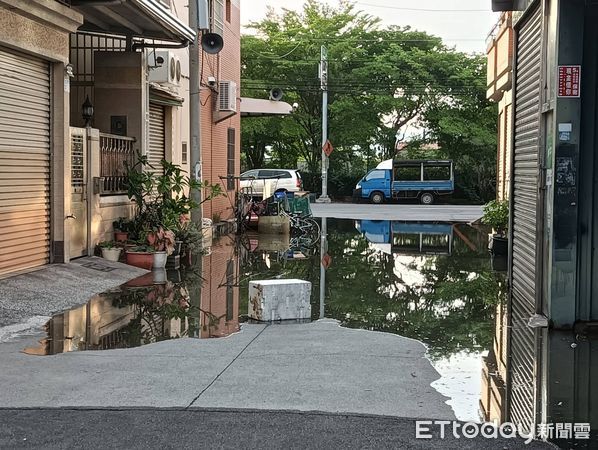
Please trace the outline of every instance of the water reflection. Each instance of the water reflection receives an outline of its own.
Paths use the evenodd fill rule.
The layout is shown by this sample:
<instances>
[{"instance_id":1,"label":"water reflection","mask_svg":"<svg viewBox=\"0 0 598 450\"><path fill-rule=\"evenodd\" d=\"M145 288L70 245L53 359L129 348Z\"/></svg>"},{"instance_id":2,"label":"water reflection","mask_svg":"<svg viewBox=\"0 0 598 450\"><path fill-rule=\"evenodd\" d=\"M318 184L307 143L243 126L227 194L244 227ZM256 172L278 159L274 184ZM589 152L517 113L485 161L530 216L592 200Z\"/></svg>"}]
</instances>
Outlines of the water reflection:
<instances>
[{"instance_id":1,"label":"water reflection","mask_svg":"<svg viewBox=\"0 0 598 450\"><path fill-rule=\"evenodd\" d=\"M498 307L495 323L495 332L492 347L483 361L480 406L484 420L521 424L526 433L533 433L539 438L548 439L562 448L573 449L598 448L598 393L595 380L598 375L598 336L595 329L582 325L573 330L535 329L514 319L511 311L519 305L502 302Z\"/></svg>"},{"instance_id":2,"label":"water reflection","mask_svg":"<svg viewBox=\"0 0 598 450\"><path fill-rule=\"evenodd\" d=\"M239 259L235 238L220 239L207 253L192 264L179 270L155 271L131 281L117 289L94 297L87 304L56 315L46 325L47 336L38 347L27 349L26 354L46 355L83 350L98 350L133 347L165 340L184 337L209 338L226 336L239 330Z\"/></svg>"}]
</instances>

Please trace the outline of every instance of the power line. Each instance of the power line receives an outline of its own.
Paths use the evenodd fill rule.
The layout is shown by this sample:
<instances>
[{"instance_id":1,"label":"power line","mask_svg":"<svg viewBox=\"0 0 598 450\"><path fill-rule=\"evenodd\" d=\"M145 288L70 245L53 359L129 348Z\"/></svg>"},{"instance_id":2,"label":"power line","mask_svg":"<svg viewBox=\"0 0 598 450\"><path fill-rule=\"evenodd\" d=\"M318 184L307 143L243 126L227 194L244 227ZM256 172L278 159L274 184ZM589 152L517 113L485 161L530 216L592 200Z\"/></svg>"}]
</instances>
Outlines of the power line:
<instances>
[{"instance_id":1,"label":"power line","mask_svg":"<svg viewBox=\"0 0 598 450\"><path fill-rule=\"evenodd\" d=\"M443 13L448 12L452 13L471 12L490 12L490 9L438 9L416 8L400 7L385 5L374 4L361 2L355 3L358 5L374 7L388 9L409 11L424 12L441 12Z\"/></svg>"}]
</instances>

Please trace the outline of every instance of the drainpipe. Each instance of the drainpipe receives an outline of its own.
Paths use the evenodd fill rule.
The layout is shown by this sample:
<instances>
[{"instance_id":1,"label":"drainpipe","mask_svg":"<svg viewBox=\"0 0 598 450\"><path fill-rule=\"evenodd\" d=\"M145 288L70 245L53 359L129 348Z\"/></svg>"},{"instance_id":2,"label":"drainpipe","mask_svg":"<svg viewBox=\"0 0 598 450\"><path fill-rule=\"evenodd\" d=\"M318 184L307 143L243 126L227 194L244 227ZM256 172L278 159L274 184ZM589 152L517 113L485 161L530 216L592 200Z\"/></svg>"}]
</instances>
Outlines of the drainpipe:
<instances>
[{"instance_id":1,"label":"drainpipe","mask_svg":"<svg viewBox=\"0 0 598 450\"><path fill-rule=\"evenodd\" d=\"M148 48L153 49L178 49L185 48L189 46L189 41L184 41L179 44L165 44L157 43L159 44L151 43L135 43L131 46L133 52L139 49L144 49Z\"/></svg>"}]
</instances>

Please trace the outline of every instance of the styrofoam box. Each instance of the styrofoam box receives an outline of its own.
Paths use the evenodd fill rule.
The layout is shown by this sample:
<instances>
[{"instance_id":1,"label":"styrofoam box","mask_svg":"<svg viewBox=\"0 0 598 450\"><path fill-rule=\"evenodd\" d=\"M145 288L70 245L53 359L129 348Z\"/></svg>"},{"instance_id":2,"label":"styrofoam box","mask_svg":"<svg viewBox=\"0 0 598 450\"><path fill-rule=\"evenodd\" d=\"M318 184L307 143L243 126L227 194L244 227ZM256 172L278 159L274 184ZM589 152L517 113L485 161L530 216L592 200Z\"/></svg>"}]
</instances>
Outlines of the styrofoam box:
<instances>
[{"instance_id":1,"label":"styrofoam box","mask_svg":"<svg viewBox=\"0 0 598 450\"><path fill-rule=\"evenodd\" d=\"M274 280L262 280L250 281L249 286L249 295L248 314L250 318L265 322L283 320L310 319L311 315L311 306L310 302L311 292L311 282L295 279L278 279Z\"/></svg>"}]
</instances>

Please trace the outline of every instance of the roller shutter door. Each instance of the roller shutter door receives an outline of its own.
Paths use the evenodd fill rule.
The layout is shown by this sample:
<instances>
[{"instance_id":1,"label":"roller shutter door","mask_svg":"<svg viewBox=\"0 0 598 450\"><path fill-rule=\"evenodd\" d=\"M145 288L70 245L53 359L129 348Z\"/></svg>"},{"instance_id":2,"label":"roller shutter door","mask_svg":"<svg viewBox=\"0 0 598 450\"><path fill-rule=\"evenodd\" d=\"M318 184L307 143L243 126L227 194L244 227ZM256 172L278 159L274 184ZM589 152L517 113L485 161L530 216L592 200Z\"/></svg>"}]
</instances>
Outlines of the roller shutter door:
<instances>
[{"instance_id":1,"label":"roller shutter door","mask_svg":"<svg viewBox=\"0 0 598 450\"><path fill-rule=\"evenodd\" d=\"M533 329L527 325L527 320L536 312L536 261L538 248L536 244L539 183L539 164L540 110L541 78L542 16L539 4L520 27L518 33L516 56L515 108L514 112L515 128L513 153L514 161L512 178L513 188L513 243L511 267L511 306L510 366L511 384L509 407L509 420L523 425L532 430L535 423L536 381L537 356L536 351L536 337Z\"/></svg>"},{"instance_id":2,"label":"roller shutter door","mask_svg":"<svg viewBox=\"0 0 598 450\"><path fill-rule=\"evenodd\" d=\"M0 232L4 240L0 248L0 276L13 272L43 265L49 262L50 250L50 76L49 63L0 48Z\"/></svg>"},{"instance_id":3,"label":"roller shutter door","mask_svg":"<svg viewBox=\"0 0 598 450\"><path fill-rule=\"evenodd\" d=\"M148 171L152 171L157 174L163 174L163 170L161 164L161 160L165 158L165 117L164 106L150 103L149 141L149 148L148 161L151 166L153 166L153 169L149 168Z\"/></svg>"}]
</instances>

